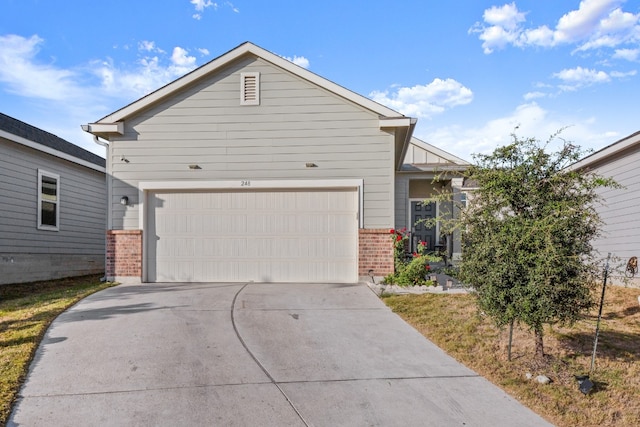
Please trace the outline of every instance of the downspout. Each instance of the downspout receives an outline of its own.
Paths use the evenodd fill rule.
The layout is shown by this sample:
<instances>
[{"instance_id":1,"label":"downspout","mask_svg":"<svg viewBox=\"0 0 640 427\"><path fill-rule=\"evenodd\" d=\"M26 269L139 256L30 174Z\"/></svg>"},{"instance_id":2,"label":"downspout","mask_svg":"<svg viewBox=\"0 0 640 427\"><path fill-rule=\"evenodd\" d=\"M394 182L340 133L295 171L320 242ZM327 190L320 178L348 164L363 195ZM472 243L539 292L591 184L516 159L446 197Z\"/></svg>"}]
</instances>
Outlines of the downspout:
<instances>
[{"instance_id":1,"label":"downspout","mask_svg":"<svg viewBox=\"0 0 640 427\"><path fill-rule=\"evenodd\" d=\"M108 178L110 171L110 166L108 161L109 155L109 145L106 141L101 141L97 135L93 135L93 139L95 143L105 148L106 151L105 156L106 160L106 165L105 184L107 188L106 202L107 212L105 227L105 243L104 252L105 274L99 281L103 282L107 280L107 249L106 232L109 228L110 220L110 210L109 205L111 197L110 192L110 188ZM82 130L86 132L90 133L89 125L81 125Z\"/></svg>"}]
</instances>

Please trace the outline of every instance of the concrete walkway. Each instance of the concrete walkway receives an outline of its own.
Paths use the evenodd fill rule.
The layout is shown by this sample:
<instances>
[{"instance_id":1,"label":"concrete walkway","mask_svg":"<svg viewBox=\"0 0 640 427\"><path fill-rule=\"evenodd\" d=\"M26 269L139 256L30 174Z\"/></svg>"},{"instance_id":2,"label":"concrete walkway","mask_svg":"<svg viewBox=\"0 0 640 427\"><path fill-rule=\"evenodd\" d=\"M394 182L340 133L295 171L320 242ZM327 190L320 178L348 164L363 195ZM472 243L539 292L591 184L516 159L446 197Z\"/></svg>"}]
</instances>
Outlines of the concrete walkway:
<instances>
[{"instance_id":1,"label":"concrete walkway","mask_svg":"<svg viewBox=\"0 0 640 427\"><path fill-rule=\"evenodd\" d=\"M542 426L548 423L481 377L452 359L390 311L366 285L250 284L165 284L121 285L90 296L57 318L42 341L8 425L28 426L157 425L226 426Z\"/></svg>"}]
</instances>

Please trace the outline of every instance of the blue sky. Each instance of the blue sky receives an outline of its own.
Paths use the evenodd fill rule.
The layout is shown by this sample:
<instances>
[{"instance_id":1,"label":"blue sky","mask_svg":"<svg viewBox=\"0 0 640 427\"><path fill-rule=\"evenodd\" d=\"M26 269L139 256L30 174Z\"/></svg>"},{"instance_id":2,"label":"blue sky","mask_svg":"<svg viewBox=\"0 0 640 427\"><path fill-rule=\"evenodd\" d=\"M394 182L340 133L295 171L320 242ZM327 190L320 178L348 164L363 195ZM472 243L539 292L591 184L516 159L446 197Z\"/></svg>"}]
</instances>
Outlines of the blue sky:
<instances>
[{"instance_id":1,"label":"blue sky","mask_svg":"<svg viewBox=\"0 0 640 427\"><path fill-rule=\"evenodd\" d=\"M79 129L81 124L93 122L248 40L347 88L418 119L415 136L466 159L510 141L510 135L518 125L518 135L544 140L560 128L568 127L561 136L586 148L599 149L640 129L640 0L519 0L510 2L477 0L378 0L360 1L244 0L224 1L202 0L106 0L102 1L0 0L0 111L48 131L104 156L104 151Z\"/></svg>"}]
</instances>

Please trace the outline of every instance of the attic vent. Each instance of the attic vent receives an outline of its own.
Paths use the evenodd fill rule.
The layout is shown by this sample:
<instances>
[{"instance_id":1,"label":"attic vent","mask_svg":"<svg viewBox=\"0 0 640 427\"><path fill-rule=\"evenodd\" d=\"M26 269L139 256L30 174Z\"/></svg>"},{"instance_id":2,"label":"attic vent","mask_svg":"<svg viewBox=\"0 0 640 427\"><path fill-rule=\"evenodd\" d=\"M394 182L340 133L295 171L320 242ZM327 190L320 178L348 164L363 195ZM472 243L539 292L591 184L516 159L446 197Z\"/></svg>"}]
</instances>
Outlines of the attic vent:
<instances>
[{"instance_id":1,"label":"attic vent","mask_svg":"<svg viewBox=\"0 0 640 427\"><path fill-rule=\"evenodd\" d=\"M241 73L241 105L259 105L260 102L259 97L260 93L259 76L259 72L253 72L251 73Z\"/></svg>"}]
</instances>

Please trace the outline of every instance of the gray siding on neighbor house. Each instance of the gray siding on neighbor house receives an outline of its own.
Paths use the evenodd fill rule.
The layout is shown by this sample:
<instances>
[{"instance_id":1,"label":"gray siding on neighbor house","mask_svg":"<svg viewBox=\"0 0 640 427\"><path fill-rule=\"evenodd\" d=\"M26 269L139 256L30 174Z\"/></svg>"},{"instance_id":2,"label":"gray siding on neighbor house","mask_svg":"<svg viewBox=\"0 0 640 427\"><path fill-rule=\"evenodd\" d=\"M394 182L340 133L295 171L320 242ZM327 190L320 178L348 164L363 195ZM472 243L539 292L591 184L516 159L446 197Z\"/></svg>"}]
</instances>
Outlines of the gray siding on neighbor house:
<instances>
[{"instance_id":1,"label":"gray siding on neighbor house","mask_svg":"<svg viewBox=\"0 0 640 427\"><path fill-rule=\"evenodd\" d=\"M45 279L104 271L106 199L105 174L0 138L0 284ZM60 187L59 204L60 214L59 231L38 230L37 226L38 204L38 169L60 176Z\"/></svg>"},{"instance_id":2,"label":"gray siding on neighbor house","mask_svg":"<svg viewBox=\"0 0 640 427\"><path fill-rule=\"evenodd\" d=\"M598 207L598 211L604 223L604 232L602 236L594 241L594 246L599 252L602 257L606 257L608 252L626 262L632 256L640 256L640 147L636 146L635 150L621 155L593 169L598 173L603 176L612 178L625 187L621 189L602 189L598 192L604 199L604 205Z\"/></svg>"},{"instance_id":3,"label":"gray siding on neighbor house","mask_svg":"<svg viewBox=\"0 0 640 427\"><path fill-rule=\"evenodd\" d=\"M244 57L239 61L186 89L177 96L157 105L130 119L125 120L125 135L111 141L110 148L112 229L139 229L137 190L140 181L290 180L364 179L364 228L384 228L393 226L394 136L379 129L379 116L261 59ZM260 106L240 106L240 72L260 72ZM128 196L133 206L120 206L119 201L123 195ZM189 164L197 164L202 169L190 170ZM317 167L305 168L307 162L315 163Z\"/></svg>"}]
</instances>

